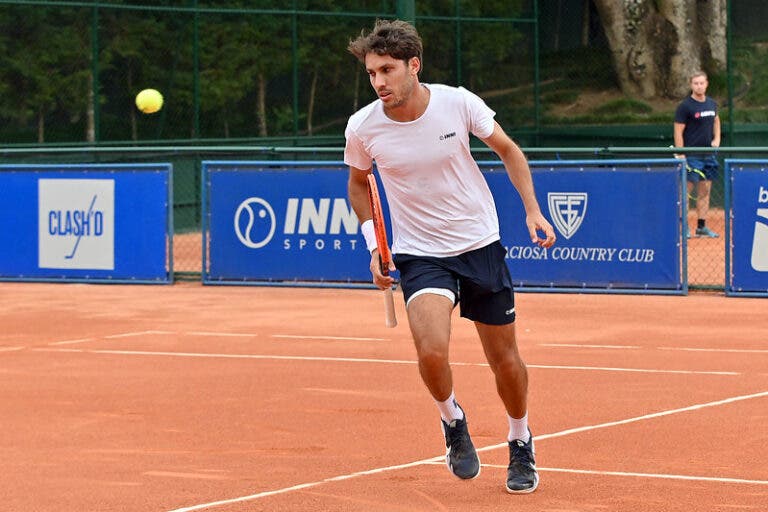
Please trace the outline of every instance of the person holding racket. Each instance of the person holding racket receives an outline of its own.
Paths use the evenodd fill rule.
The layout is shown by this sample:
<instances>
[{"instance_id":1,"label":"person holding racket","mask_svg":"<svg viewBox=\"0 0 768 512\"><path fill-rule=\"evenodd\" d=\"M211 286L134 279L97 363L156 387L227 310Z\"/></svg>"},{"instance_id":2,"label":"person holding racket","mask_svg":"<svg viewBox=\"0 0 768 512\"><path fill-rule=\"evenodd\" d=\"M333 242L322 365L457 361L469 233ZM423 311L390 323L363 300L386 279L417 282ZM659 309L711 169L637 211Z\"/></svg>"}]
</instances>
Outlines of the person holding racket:
<instances>
[{"instance_id":1,"label":"person holding racket","mask_svg":"<svg viewBox=\"0 0 768 512\"><path fill-rule=\"evenodd\" d=\"M691 93L677 106L673 126L673 138L676 147L719 147L721 139L721 125L716 102L707 95L708 79L705 72L697 71L690 76ZM696 187L696 200L697 226L695 232L695 237L718 238L718 234L706 226L706 219L709 211L712 180L716 177L719 165L714 154L689 154L675 156L686 159L687 183L688 197ZM689 229L687 237L691 237Z\"/></svg>"},{"instance_id":2,"label":"person holding racket","mask_svg":"<svg viewBox=\"0 0 768 512\"><path fill-rule=\"evenodd\" d=\"M510 459L505 488L511 493L534 492L539 481L535 466L533 437L528 426L527 393L528 375L516 343L514 292L499 234L498 217L491 192L470 151L470 134L474 134L498 154L524 204L527 228L533 244L550 248L555 242L555 232L540 210L526 157L494 119L495 113L478 96L461 87L420 83L423 45L415 26L403 21L378 20L372 30L350 41L348 49L365 67L378 99L351 115L346 128L345 162L350 168L348 187L349 200L358 218L371 255L370 267L375 285L385 290L395 283L386 270L398 269L410 327L417 354L419 372L440 413L449 470L460 479L473 479L480 473L480 463L467 428L467 418L456 397L449 359L451 312L458 303L461 316L473 321L494 376L497 389L507 413ZM382 273L375 233L372 225L367 176L373 172L374 161L388 198L393 236L393 263Z\"/></svg>"}]
</instances>

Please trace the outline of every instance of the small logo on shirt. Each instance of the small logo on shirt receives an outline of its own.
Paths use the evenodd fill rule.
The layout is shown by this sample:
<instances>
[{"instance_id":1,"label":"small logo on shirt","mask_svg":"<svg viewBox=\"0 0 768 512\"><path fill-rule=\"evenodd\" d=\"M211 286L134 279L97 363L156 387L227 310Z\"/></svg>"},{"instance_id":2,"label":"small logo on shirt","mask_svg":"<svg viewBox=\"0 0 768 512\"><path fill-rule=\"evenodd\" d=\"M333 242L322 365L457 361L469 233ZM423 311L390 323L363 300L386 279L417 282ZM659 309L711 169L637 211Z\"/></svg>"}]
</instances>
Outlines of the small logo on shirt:
<instances>
[{"instance_id":1,"label":"small logo on shirt","mask_svg":"<svg viewBox=\"0 0 768 512\"><path fill-rule=\"evenodd\" d=\"M515 308L511 308L513 309L506 310L505 313L506 315L510 315L514 313L515 312Z\"/></svg>"},{"instance_id":2,"label":"small logo on shirt","mask_svg":"<svg viewBox=\"0 0 768 512\"><path fill-rule=\"evenodd\" d=\"M695 118L710 117L714 117L717 113L713 110L709 110L711 111L707 111L697 112L695 114Z\"/></svg>"},{"instance_id":3,"label":"small logo on shirt","mask_svg":"<svg viewBox=\"0 0 768 512\"><path fill-rule=\"evenodd\" d=\"M456 131L441 135L440 134L439 140L445 140L456 136Z\"/></svg>"}]
</instances>

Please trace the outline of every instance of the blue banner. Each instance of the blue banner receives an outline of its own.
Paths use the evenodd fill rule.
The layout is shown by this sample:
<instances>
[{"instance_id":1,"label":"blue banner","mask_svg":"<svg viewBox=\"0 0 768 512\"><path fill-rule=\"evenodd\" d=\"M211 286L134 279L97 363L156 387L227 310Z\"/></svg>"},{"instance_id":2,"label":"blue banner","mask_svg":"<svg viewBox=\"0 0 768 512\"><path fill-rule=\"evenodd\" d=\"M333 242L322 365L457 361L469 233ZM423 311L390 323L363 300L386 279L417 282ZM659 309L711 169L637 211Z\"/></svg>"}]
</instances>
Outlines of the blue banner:
<instances>
[{"instance_id":1,"label":"blue banner","mask_svg":"<svg viewBox=\"0 0 768 512\"><path fill-rule=\"evenodd\" d=\"M203 278L205 282L227 282L249 280L281 282L353 282L370 283L371 277L368 268L370 257L359 229L358 220L347 199L348 168L341 163L217 162L203 162L203 179L206 189L204 202L207 251Z\"/></svg>"},{"instance_id":2,"label":"blue banner","mask_svg":"<svg viewBox=\"0 0 768 512\"><path fill-rule=\"evenodd\" d=\"M497 163L482 165L496 202L502 237L514 283L524 287L650 291L684 293L686 288L681 269L682 169L679 161L666 159L638 161L582 161L530 162L539 205L556 230L557 242L553 248L545 249L532 245L525 223L525 213L520 200L503 167Z\"/></svg>"},{"instance_id":3,"label":"blue banner","mask_svg":"<svg viewBox=\"0 0 768 512\"><path fill-rule=\"evenodd\" d=\"M557 229L558 241L554 248L542 249L531 244L520 199L499 162L480 164L492 191L499 215L502 240L516 287L539 289L683 293L687 290L682 270L682 165L675 159L636 161L564 162L530 162L541 209ZM296 282L370 284L369 257L354 213L346 198L348 169L342 162L203 162L204 203L204 283L276 282L282 284Z\"/></svg>"},{"instance_id":4,"label":"blue banner","mask_svg":"<svg viewBox=\"0 0 768 512\"><path fill-rule=\"evenodd\" d=\"M731 251L726 251L727 283L726 294L733 295L768 296L768 160L726 160L726 203L726 211L730 212L731 221L726 233L726 246Z\"/></svg>"},{"instance_id":5,"label":"blue banner","mask_svg":"<svg viewBox=\"0 0 768 512\"><path fill-rule=\"evenodd\" d=\"M171 204L171 165L165 164L105 165L57 165L0 166L0 220L5 228L0 233L0 280L17 280L141 282L167 282L172 279L171 258L172 237Z\"/></svg>"}]
</instances>

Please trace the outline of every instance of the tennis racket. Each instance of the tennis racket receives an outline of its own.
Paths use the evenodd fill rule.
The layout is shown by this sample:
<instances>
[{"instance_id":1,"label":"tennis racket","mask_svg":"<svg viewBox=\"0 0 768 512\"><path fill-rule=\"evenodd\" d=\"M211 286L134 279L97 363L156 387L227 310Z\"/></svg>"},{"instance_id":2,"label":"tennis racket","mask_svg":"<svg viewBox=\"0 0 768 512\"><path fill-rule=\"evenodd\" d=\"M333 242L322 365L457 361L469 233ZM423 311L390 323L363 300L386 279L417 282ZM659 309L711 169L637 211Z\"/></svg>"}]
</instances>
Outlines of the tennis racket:
<instances>
[{"instance_id":1,"label":"tennis racket","mask_svg":"<svg viewBox=\"0 0 768 512\"><path fill-rule=\"evenodd\" d=\"M386 231L381 202L375 177L372 173L367 175L370 206L379 255L380 268L383 275L389 275L389 266L392 260L391 253L388 244ZM391 328L397 326L397 321L394 306L393 292L390 286L384 290L385 318L385 325Z\"/></svg>"}]
</instances>

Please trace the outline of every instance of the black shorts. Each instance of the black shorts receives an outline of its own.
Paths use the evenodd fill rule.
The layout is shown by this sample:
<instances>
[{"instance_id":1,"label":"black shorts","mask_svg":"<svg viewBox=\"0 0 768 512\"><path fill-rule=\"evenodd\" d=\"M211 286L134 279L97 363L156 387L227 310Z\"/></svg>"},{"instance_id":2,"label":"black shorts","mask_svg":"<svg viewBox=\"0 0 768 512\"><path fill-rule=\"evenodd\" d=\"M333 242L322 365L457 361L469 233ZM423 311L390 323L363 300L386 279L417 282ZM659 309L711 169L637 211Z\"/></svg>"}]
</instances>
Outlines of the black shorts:
<instances>
[{"instance_id":1,"label":"black shorts","mask_svg":"<svg viewBox=\"0 0 768 512\"><path fill-rule=\"evenodd\" d=\"M690 156L686 159L687 181L694 183L698 183L700 181L713 181L717 176L717 172L719 168L719 164L716 158L712 155L706 155L708 156L698 157Z\"/></svg>"},{"instance_id":2,"label":"black shorts","mask_svg":"<svg viewBox=\"0 0 768 512\"><path fill-rule=\"evenodd\" d=\"M444 258L398 254L393 255L394 262L400 273L400 283L407 303L411 296L421 290L428 288L450 290L460 306L461 316L477 322L494 325L502 325L512 323L515 319L514 292L511 277L505 259L506 252L500 242L496 241L482 248L470 251L457 256Z\"/></svg>"}]
</instances>

